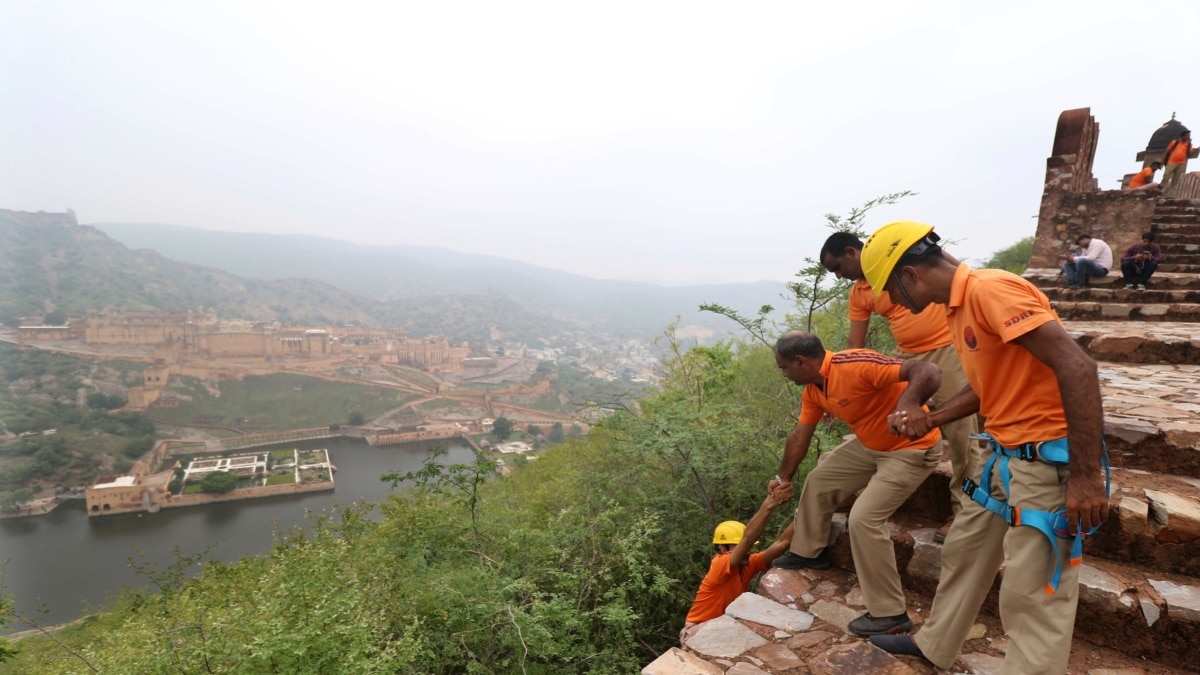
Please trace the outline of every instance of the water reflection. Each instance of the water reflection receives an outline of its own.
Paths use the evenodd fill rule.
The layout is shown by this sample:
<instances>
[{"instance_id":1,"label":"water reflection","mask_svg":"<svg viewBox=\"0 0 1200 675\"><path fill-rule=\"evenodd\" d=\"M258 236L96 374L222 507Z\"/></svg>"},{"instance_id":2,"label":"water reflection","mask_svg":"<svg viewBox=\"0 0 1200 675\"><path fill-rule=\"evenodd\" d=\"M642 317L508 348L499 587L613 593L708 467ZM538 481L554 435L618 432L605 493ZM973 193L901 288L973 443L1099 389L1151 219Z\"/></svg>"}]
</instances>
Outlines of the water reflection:
<instances>
[{"instance_id":1,"label":"water reflection","mask_svg":"<svg viewBox=\"0 0 1200 675\"><path fill-rule=\"evenodd\" d=\"M269 552L276 534L307 525L306 513L327 510L363 499L376 503L386 498L390 488L379 477L391 471L402 473L418 470L436 443L374 448L354 439L333 439L280 446L307 448L324 447L330 450L331 459L339 468L332 491L164 510L154 514L127 514L88 519L82 500L70 502L43 516L0 520L0 560L11 559L4 576L6 591L14 596L18 612L36 618L39 598L49 611L39 621L50 624L72 620L116 595L122 586L141 586L147 582L130 568L130 559L164 568L174 560L173 549L178 546L181 554L190 555L212 547L207 559L228 561ZM461 442L440 442L449 452L439 460L448 463L468 463L474 458L471 449Z\"/></svg>"}]
</instances>

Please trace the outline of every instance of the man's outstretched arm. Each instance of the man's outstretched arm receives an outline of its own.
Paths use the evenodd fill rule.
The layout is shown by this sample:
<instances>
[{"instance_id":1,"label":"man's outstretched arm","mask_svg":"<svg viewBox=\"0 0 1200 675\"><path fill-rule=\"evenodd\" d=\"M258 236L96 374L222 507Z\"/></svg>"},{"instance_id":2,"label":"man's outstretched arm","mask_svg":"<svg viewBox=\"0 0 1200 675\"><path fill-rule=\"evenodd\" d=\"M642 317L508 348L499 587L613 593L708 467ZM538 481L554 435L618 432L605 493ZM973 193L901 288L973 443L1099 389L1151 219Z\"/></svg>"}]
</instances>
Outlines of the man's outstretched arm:
<instances>
[{"instance_id":1,"label":"man's outstretched arm","mask_svg":"<svg viewBox=\"0 0 1200 675\"><path fill-rule=\"evenodd\" d=\"M731 553L729 563L731 568L745 564L749 557L750 552L755 542L761 537L770 516L774 509L791 498L791 484L774 489L772 494L768 495L758 510L747 524L742 537Z\"/></svg>"}]
</instances>

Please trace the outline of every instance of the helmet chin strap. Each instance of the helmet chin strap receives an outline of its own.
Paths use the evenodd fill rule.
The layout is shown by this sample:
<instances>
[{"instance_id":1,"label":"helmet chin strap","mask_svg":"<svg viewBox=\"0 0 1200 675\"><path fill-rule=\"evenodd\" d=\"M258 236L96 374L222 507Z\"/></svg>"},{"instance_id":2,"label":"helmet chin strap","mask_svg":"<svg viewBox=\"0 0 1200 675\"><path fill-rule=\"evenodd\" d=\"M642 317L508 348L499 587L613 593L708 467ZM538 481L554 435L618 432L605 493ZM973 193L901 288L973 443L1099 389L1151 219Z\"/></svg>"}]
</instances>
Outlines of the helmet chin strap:
<instances>
[{"instance_id":1,"label":"helmet chin strap","mask_svg":"<svg viewBox=\"0 0 1200 675\"><path fill-rule=\"evenodd\" d=\"M910 311L916 312L918 308L916 304L908 293L903 284L899 274L894 274L896 286L907 304Z\"/></svg>"}]
</instances>

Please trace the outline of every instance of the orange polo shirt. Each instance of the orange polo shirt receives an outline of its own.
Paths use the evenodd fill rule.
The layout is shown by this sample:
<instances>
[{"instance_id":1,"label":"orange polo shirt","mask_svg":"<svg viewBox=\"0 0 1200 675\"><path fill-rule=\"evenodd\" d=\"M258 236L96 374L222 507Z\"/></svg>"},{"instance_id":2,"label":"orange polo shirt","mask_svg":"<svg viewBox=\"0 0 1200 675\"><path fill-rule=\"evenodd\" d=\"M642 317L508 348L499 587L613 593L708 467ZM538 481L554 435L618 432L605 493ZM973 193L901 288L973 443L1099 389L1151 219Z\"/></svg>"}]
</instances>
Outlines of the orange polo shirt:
<instances>
[{"instance_id":1,"label":"orange polo shirt","mask_svg":"<svg viewBox=\"0 0 1200 675\"><path fill-rule=\"evenodd\" d=\"M702 581L693 604L686 617L686 622L697 623L716 618L724 614L726 609L738 596L749 590L754 575L769 569L770 564L764 561L762 553L754 553L749 556L747 564L731 569L729 562L731 555L726 553L715 555L710 564L710 569Z\"/></svg>"},{"instance_id":2,"label":"orange polo shirt","mask_svg":"<svg viewBox=\"0 0 1200 675\"><path fill-rule=\"evenodd\" d=\"M912 354L928 352L952 344L952 339L944 314L939 307L931 307L916 315L901 305L892 303L886 292L876 298L869 284L864 280L859 280L852 287L849 298L849 317L851 321L869 320L873 312L886 318L899 350Z\"/></svg>"},{"instance_id":3,"label":"orange polo shirt","mask_svg":"<svg viewBox=\"0 0 1200 675\"><path fill-rule=\"evenodd\" d=\"M1169 145L1168 155L1166 165L1185 164L1192 149L1192 144L1190 140L1185 143L1177 139Z\"/></svg>"},{"instance_id":4,"label":"orange polo shirt","mask_svg":"<svg viewBox=\"0 0 1200 675\"><path fill-rule=\"evenodd\" d=\"M980 412L986 419L985 430L1002 445L1014 447L1023 443L1051 440L1067 436L1067 424L1059 387L1053 370L1015 342L1017 338L1049 322L1061 322L1044 294L1023 278L1002 270L987 269L973 270L964 264L958 267L953 278L947 317L965 375L981 400Z\"/></svg>"},{"instance_id":5,"label":"orange polo shirt","mask_svg":"<svg viewBox=\"0 0 1200 675\"><path fill-rule=\"evenodd\" d=\"M1148 184L1153 176L1155 170L1151 167L1145 167L1144 169L1131 178L1128 184L1128 188L1135 188L1142 187Z\"/></svg>"},{"instance_id":6,"label":"orange polo shirt","mask_svg":"<svg viewBox=\"0 0 1200 675\"><path fill-rule=\"evenodd\" d=\"M941 432L935 428L923 437L913 440L892 434L887 425L887 416L894 411L908 384L900 380L899 373L904 361L864 349L854 349L835 353L827 351L820 372L825 381L823 389L811 384L804 387L801 399L800 423L816 425L826 411L847 424L863 445L872 450L883 451L929 448L941 439Z\"/></svg>"}]
</instances>

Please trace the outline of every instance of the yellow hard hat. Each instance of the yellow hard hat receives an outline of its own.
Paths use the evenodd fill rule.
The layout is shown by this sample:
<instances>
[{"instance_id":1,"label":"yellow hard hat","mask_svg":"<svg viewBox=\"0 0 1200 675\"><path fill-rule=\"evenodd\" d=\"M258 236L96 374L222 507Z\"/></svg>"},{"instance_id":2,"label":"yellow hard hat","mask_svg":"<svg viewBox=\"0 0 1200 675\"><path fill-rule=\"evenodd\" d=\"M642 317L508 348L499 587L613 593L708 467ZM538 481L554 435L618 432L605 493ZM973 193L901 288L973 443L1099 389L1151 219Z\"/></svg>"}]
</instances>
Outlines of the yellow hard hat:
<instances>
[{"instance_id":1,"label":"yellow hard hat","mask_svg":"<svg viewBox=\"0 0 1200 675\"><path fill-rule=\"evenodd\" d=\"M933 230L932 226L912 221L899 221L883 225L867 239L861 254L861 266L865 279L871 287L876 297L880 296L899 259L916 244L926 238Z\"/></svg>"},{"instance_id":2,"label":"yellow hard hat","mask_svg":"<svg viewBox=\"0 0 1200 675\"><path fill-rule=\"evenodd\" d=\"M715 528L713 539L713 544L722 544L735 545L740 542L744 534L745 527L742 523L735 521L724 521Z\"/></svg>"}]
</instances>

